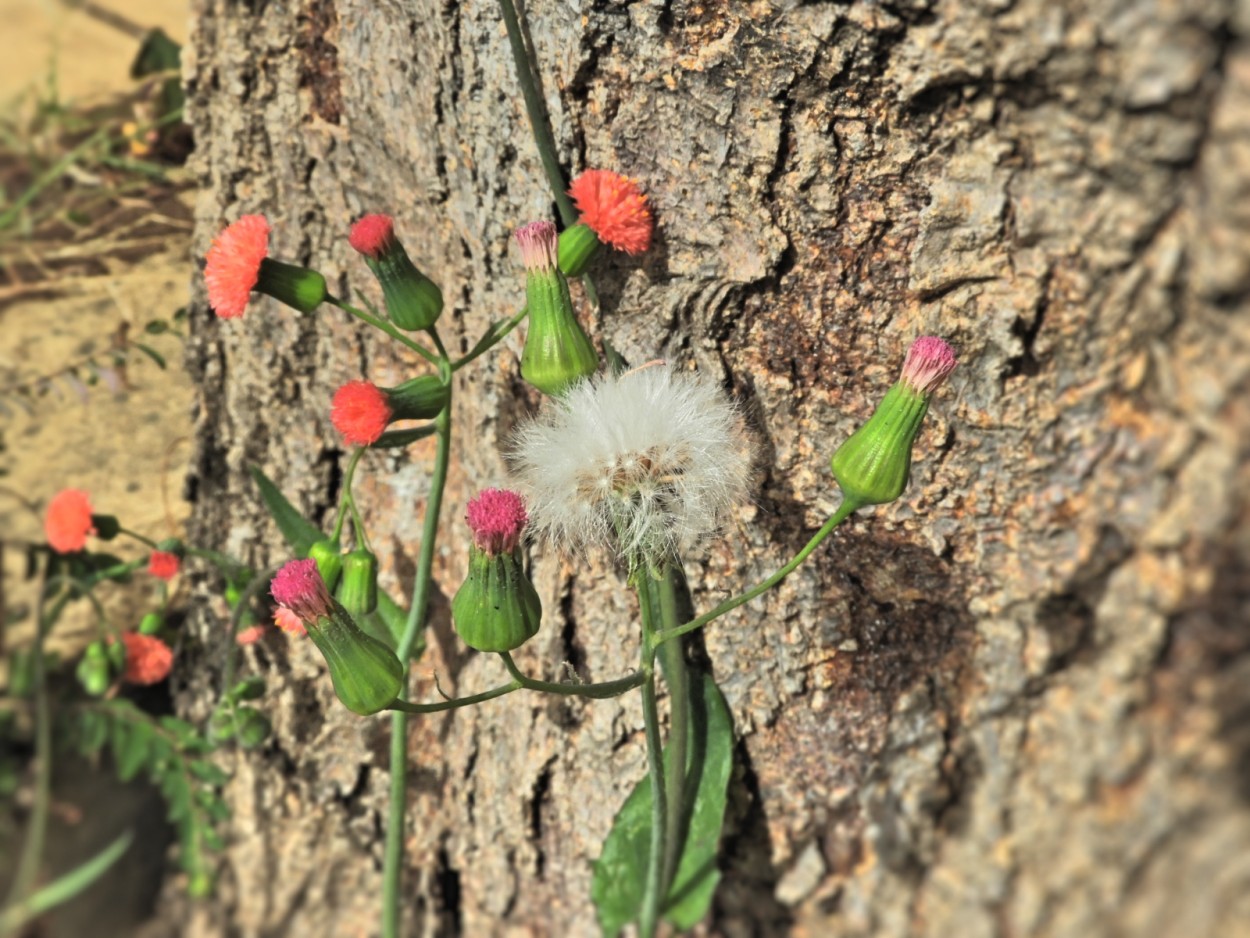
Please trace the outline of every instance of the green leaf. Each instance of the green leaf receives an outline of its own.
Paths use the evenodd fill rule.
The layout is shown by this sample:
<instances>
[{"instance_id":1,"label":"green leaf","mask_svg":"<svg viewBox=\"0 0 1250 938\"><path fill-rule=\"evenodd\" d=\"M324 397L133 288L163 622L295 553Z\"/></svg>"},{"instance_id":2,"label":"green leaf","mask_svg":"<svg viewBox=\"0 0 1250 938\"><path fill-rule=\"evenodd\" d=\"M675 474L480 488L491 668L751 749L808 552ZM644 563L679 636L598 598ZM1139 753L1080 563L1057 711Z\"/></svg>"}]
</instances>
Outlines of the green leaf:
<instances>
[{"instance_id":1,"label":"green leaf","mask_svg":"<svg viewBox=\"0 0 1250 938\"><path fill-rule=\"evenodd\" d=\"M113 741L113 751L117 777L124 782L132 780L148 761L149 749L151 738L147 728L138 723L128 727L118 722L115 726Z\"/></svg>"},{"instance_id":2,"label":"green leaf","mask_svg":"<svg viewBox=\"0 0 1250 938\"><path fill-rule=\"evenodd\" d=\"M167 369L167 364L165 358L153 348L143 343L133 342L132 346L142 352L154 362L157 366L163 370Z\"/></svg>"},{"instance_id":3,"label":"green leaf","mask_svg":"<svg viewBox=\"0 0 1250 938\"><path fill-rule=\"evenodd\" d=\"M253 675L242 680L229 691L228 698L233 701L241 701L254 700L263 696L265 689L265 679L258 675Z\"/></svg>"},{"instance_id":4,"label":"green leaf","mask_svg":"<svg viewBox=\"0 0 1250 938\"><path fill-rule=\"evenodd\" d=\"M204 760L197 760L188 763L188 770L198 779L210 785L218 787L225 785L229 780L229 775L219 767L212 763Z\"/></svg>"},{"instance_id":5,"label":"green leaf","mask_svg":"<svg viewBox=\"0 0 1250 938\"><path fill-rule=\"evenodd\" d=\"M237 729L237 739L242 748L253 748L263 743L270 733L271 727L267 717L257 709L249 707L240 707L236 713L235 725Z\"/></svg>"},{"instance_id":6,"label":"green leaf","mask_svg":"<svg viewBox=\"0 0 1250 938\"><path fill-rule=\"evenodd\" d=\"M384 591L379 589L377 595L377 609L365 618L366 622L362 623L363 627L393 650L397 647L406 627L407 611L399 605ZM380 621L385 630L368 627L375 621Z\"/></svg>"},{"instance_id":7,"label":"green leaf","mask_svg":"<svg viewBox=\"0 0 1250 938\"><path fill-rule=\"evenodd\" d=\"M284 537L301 558L305 557L312 544L324 538L322 532L314 525L305 519L258 467L250 465L249 469L260 491L262 498Z\"/></svg>"},{"instance_id":8,"label":"green leaf","mask_svg":"<svg viewBox=\"0 0 1250 938\"><path fill-rule=\"evenodd\" d=\"M26 922L71 899L87 888L119 860L129 847L133 838L133 832L127 830L96 856L43 887L20 903L6 908L0 916L0 934L13 934Z\"/></svg>"},{"instance_id":9,"label":"green leaf","mask_svg":"<svg viewBox=\"0 0 1250 938\"><path fill-rule=\"evenodd\" d=\"M434 424L430 423L419 427L385 432L370 447L374 449L393 448L403 448L423 438L433 435L436 431Z\"/></svg>"},{"instance_id":10,"label":"green leaf","mask_svg":"<svg viewBox=\"0 0 1250 938\"><path fill-rule=\"evenodd\" d=\"M663 911L664 917L681 929L691 929L706 914L719 877L716 858L726 808L734 745L732 720L723 698L710 674L691 674L691 683L698 684L701 693L694 695L687 785L696 789L687 838ZM643 899L650 846L652 796L649 774L639 781L618 813L598 860L593 863L592 895L604 935L615 936L639 915ZM666 771L671 770L665 750Z\"/></svg>"},{"instance_id":11,"label":"green leaf","mask_svg":"<svg viewBox=\"0 0 1250 938\"><path fill-rule=\"evenodd\" d=\"M85 756L96 753L104 746L108 739L109 725L105 716L89 708L81 711L79 727L79 752Z\"/></svg>"}]
</instances>

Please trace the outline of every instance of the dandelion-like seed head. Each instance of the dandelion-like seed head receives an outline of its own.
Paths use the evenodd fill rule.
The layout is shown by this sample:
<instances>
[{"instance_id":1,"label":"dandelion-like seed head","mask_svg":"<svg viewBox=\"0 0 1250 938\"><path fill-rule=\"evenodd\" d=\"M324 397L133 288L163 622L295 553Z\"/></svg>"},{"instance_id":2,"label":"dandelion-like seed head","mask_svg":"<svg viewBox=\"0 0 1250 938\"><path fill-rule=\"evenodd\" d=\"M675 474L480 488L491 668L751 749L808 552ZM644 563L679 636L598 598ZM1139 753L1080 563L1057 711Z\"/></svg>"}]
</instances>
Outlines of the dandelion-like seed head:
<instances>
[{"instance_id":1,"label":"dandelion-like seed head","mask_svg":"<svg viewBox=\"0 0 1250 938\"><path fill-rule=\"evenodd\" d=\"M210 305L220 319L240 318L244 313L251 292L256 286L259 279L261 263L266 259L268 252L269 223L263 215L245 215L224 229L216 238L207 253L204 273Z\"/></svg>"},{"instance_id":2,"label":"dandelion-like seed head","mask_svg":"<svg viewBox=\"0 0 1250 938\"><path fill-rule=\"evenodd\" d=\"M697 375L675 373L668 365L659 364L575 384L518 433L511 463L535 531L572 551L595 545L612 547L633 566L642 561L659 564L674 550L693 544L719 527L732 507L746 499L751 463L750 447L739 412L716 384Z\"/></svg>"}]
</instances>

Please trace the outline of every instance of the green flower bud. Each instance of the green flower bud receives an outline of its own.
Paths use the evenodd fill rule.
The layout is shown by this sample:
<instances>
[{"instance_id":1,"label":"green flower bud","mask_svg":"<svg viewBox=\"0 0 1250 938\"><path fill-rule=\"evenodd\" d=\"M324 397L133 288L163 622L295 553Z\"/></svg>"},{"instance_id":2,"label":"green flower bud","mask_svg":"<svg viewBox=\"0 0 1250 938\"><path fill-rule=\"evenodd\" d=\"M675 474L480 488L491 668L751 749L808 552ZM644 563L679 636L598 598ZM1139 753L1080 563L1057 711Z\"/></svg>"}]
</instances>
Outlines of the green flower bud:
<instances>
[{"instance_id":1,"label":"green flower bud","mask_svg":"<svg viewBox=\"0 0 1250 938\"><path fill-rule=\"evenodd\" d=\"M342 565L342 558L338 543L328 539L324 539L314 543L309 549L308 556L316 562L317 568L327 589L333 590L338 582Z\"/></svg>"},{"instance_id":2,"label":"green flower bud","mask_svg":"<svg viewBox=\"0 0 1250 938\"><path fill-rule=\"evenodd\" d=\"M585 223L579 223L560 233L558 241L558 267L568 277L578 277L583 273L601 246L601 242L593 230Z\"/></svg>"},{"instance_id":3,"label":"green flower bud","mask_svg":"<svg viewBox=\"0 0 1250 938\"><path fill-rule=\"evenodd\" d=\"M521 373L525 380L547 394L555 396L570 384L595 372L599 364L599 359L590 340L576 319L567 282L556 265L557 240L554 226L549 222L536 222L519 228L515 234L527 271L526 285L529 327L521 363Z\"/></svg>"},{"instance_id":4,"label":"green flower bud","mask_svg":"<svg viewBox=\"0 0 1250 938\"><path fill-rule=\"evenodd\" d=\"M519 538L527 519L520 496L510 491L487 489L470 501L465 515L475 539L470 551L468 576L452 601L453 622L457 632L469 646L481 651L498 652L513 650L535 635L541 625L542 603L522 567L518 546Z\"/></svg>"},{"instance_id":5,"label":"green flower bud","mask_svg":"<svg viewBox=\"0 0 1250 938\"><path fill-rule=\"evenodd\" d=\"M402 245L394 235L393 219L385 215L368 215L354 224L349 238L351 244L362 256L382 287L388 316L397 327L410 331L428 329L434 325L442 311L444 303L440 288L414 266Z\"/></svg>"},{"instance_id":6,"label":"green flower bud","mask_svg":"<svg viewBox=\"0 0 1250 938\"><path fill-rule=\"evenodd\" d=\"M155 635L160 631L163 625L163 620L161 615L156 612L149 612L142 617L137 630L140 634L147 635Z\"/></svg>"},{"instance_id":7,"label":"green flower bud","mask_svg":"<svg viewBox=\"0 0 1250 938\"><path fill-rule=\"evenodd\" d=\"M377 609L377 559L373 553L363 548L359 548L347 554L343 560L343 572L338 594L338 598L346 610L356 619L365 616Z\"/></svg>"},{"instance_id":8,"label":"green flower bud","mask_svg":"<svg viewBox=\"0 0 1250 938\"><path fill-rule=\"evenodd\" d=\"M97 514L92 514L92 523L95 529L95 534L100 540L107 541L114 539L120 533L120 524L115 516L111 515Z\"/></svg>"},{"instance_id":9,"label":"green flower bud","mask_svg":"<svg viewBox=\"0 0 1250 938\"><path fill-rule=\"evenodd\" d=\"M310 313L326 299L328 291L324 276L313 270L265 258L260 263L255 290L270 296L302 313Z\"/></svg>"},{"instance_id":10,"label":"green flower bud","mask_svg":"<svg viewBox=\"0 0 1250 938\"><path fill-rule=\"evenodd\" d=\"M831 460L832 472L847 501L857 507L887 503L899 498L908 485L913 445L927 410L929 399L957 364L953 351L942 339L923 337L914 342L907 356L900 381L894 385L866 423L838 448Z\"/></svg>"},{"instance_id":11,"label":"green flower bud","mask_svg":"<svg viewBox=\"0 0 1250 938\"><path fill-rule=\"evenodd\" d=\"M95 641L87 646L85 653L76 670L76 676L84 689L90 696L99 696L107 690L111 682L108 656L102 642Z\"/></svg>"},{"instance_id":12,"label":"green flower bud","mask_svg":"<svg viewBox=\"0 0 1250 938\"><path fill-rule=\"evenodd\" d=\"M437 416L448 403L451 388L434 375L426 375L409 380L396 387L382 389L391 412L390 422L401 420L429 420Z\"/></svg>"}]
</instances>

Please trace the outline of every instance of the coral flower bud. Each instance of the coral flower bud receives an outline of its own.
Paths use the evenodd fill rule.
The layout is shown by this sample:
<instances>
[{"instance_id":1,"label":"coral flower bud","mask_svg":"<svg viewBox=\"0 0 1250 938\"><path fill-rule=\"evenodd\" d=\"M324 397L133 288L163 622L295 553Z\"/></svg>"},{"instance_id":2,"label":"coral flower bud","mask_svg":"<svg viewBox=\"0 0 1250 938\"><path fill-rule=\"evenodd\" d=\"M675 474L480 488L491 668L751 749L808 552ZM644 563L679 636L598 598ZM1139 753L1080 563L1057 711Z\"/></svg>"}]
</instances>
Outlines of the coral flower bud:
<instances>
[{"instance_id":1,"label":"coral flower bud","mask_svg":"<svg viewBox=\"0 0 1250 938\"><path fill-rule=\"evenodd\" d=\"M45 535L50 546L59 553L67 553L83 550L88 536L96 533L89 496L81 490L65 489L58 493L50 500L45 518Z\"/></svg>"},{"instance_id":2,"label":"coral flower bud","mask_svg":"<svg viewBox=\"0 0 1250 938\"><path fill-rule=\"evenodd\" d=\"M180 566L179 558L173 553L158 550L152 552L149 558L148 574L168 582L178 574Z\"/></svg>"},{"instance_id":3,"label":"coral flower bud","mask_svg":"<svg viewBox=\"0 0 1250 938\"><path fill-rule=\"evenodd\" d=\"M908 352L900 379L887 393L868 421L836 451L831 460L833 474L847 501L856 507L888 503L900 497L909 481L913 445L927 410L930 397L958 364L953 351L944 340L934 337L921 337L914 342Z\"/></svg>"},{"instance_id":4,"label":"coral flower bud","mask_svg":"<svg viewBox=\"0 0 1250 938\"><path fill-rule=\"evenodd\" d=\"M166 678L171 671L173 656L172 651L166 643L155 637L133 633L124 633L121 637L125 650L125 664L122 675L124 682L139 685L149 685L158 683Z\"/></svg>"},{"instance_id":5,"label":"coral flower bud","mask_svg":"<svg viewBox=\"0 0 1250 938\"><path fill-rule=\"evenodd\" d=\"M510 491L488 489L470 501L465 517L473 534L468 576L452 600L453 623L460 637L471 647L481 651L500 652L513 650L535 635L540 627L542 611L541 601L524 571L518 549L519 539L527 519L520 496Z\"/></svg>"},{"instance_id":6,"label":"coral flower bud","mask_svg":"<svg viewBox=\"0 0 1250 938\"><path fill-rule=\"evenodd\" d=\"M388 315L397 327L410 331L427 329L434 325L442 311L444 303L440 288L414 266L400 241L394 236L394 220L388 215L374 214L363 217L353 225L349 237L349 243L361 254L382 288Z\"/></svg>"},{"instance_id":7,"label":"coral flower bud","mask_svg":"<svg viewBox=\"0 0 1250 938\"><path fill-rule=\"evenodd\" d=\"M649 248L653 229L653 221L645 196L641 192L636 181L611 171L592 169L584 172L574 179L568 191L580 214L580 222L590 228L600 241L631 255L642 253Z\"/></svg>"},{"instance_id":8,"label":"coral flower bud","mask_svg":"<svg viewBox=\"0 0 1250 938\"><path fill-rule=\"evenodd\" d=\"M306 630L302 621L296 614L289 609L280 606L275 610L273 618L275 626L285 633L297 636L306 636Z\"/></svg>"},{"instance_id":9,"label":"coral flower bud","mask_svg":"<svg viewBox=\"0 0 1250 938\"><path fill-rule=\"evenodd\" d=\"M576 381L593 373L598 368L598 355L576 318L567 282L556 266L557 242L555 226L546 220L522 226L514 233L527 271L526 284L529 319L529 328L522 357L521 372L524 379L550 396L554 396Z\"/></svg>"},{"instance_id":10,"label":"coral flower bud","mask_svg":"<svg viewBox=\"0 0 1250 938\"><path fill-rule=\"evenodd\" d=\"M269 223L263 215L246 215L225 228L214 241L206 257L205 276L210 304L220 319L229 319L241 317L254 290L271 296L301 312L312 312L328 295L325 278L316 271L271 260L268 256Z\"/></svg>"}]
</instances>

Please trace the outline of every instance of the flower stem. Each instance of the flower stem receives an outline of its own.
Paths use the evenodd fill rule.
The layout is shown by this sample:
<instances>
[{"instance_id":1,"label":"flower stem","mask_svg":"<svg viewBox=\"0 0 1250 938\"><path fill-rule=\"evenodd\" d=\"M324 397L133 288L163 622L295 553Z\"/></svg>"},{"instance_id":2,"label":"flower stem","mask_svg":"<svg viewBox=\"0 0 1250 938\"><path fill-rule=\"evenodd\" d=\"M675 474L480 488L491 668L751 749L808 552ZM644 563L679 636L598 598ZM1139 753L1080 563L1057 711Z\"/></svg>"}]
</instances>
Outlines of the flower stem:
<instances>
[{"instance_id":1,"label":"flower stem","mask_svg":"<svg viewBox=\"0 0 1250 938\"><path fill-rule=\"evenodd\" d=\"M528 313L528 305L521 308L514 316L500 325L498 331L492 334L488 328L489 339L485 336L469 353L451 365L451 372L456 371L474 360L495 346L524 320ZM491 329L495 328L493 323Z\"/></svg>"},{"instance_id":2,"label":"flower stem","mask_svg":"<svg viewBox=\"0 0 1250 938\"><path fill-rule=\"evenodd\" d=\"M350 315L378 329L397 341L416 352L432 363L438 364L442 361L439 356L405 335L389 323L378 317L373 316L332 295L328 295L324 301L346 312Z\"/></svg>"},{"instance_id":3,"label":"flower stem","mask_svg":"<svg viewBox=\"0 0 1250 938\"><path fill-rule=\"evenodd\" d=\"M643 674L642 697L645 733L652 798L651 838L644 893L639 922L639 938L653 938L663 910L664 894L663 878L667 815L665 771L654 675L655 640L657 633L655 626L653 588L648 570L642 569L635 575L635 586L638 593L643 632L640 669Z\"/></svg>"},{"instance_id":4,"label":"flower stem","mask_svg":"<svg viewBox=\"0 0 1250 938\"><path fill-rule=\"evenodd\" d=\"M526 49L516 8L512 0L499 0L520 87L537 149L563 224L568 227L576 222L577 214L565 191L566 184L560 167L553 135L545 108L534 78L534 69Z\"/></svg>"},{"instance_id":5,"label":"flower stem","mask_svg":"<svg viewBox=\"0 0 1250 938\"><path fill-rule=\"evenodd\" d=\"M435 546L448 467L451 438L451 392L449 386L447 403L435 419L438 441L425 516L412 600L407 621L395 653L406 671L400 699L407 693L407 672L412 651L426 618ZM407 737L407 712L392 705L390 761L391 778L383 874L383 912L382 931L384 938L398 938L400 925L400 892L403 863L406 799ZM445 367L446 359L440 359L440 368Z\"/></svg>"},{"instance_id":6,"label":"flower stem","mask_svg":"<svg viewBox=\"0 0 1250 938\"><path fill-rule=\"evenodd\" d=\"M670 723L666 784L665 846L661 884L663 895L668 896L684 848L686 819L691 806L686 803L687 757L691 719L689 695L690 678L682 641L678 640L661 645L658 652L664 677L669 693ZM670 629L680 624L683 618L679 610L676 579L683 576L679 565L669 564L660 583L660 616L663 629Z\"/></svg>"},{"instance_id":7,"label":"flower stem","mask_svg":"<svg viewBox=\"0 0 1250 938\"><path fill-rule=\"evenodd\" d=\"M701 627L772 588L797 568L834 529L861 505L845 499L837 510L795 557L771 576L744 593L725 601L710 611L676 628L666 628L655 636L656 646L661 645Z\"/></svg>"},{"instance_id":8,"label":"flower stem","mask_svg":"<svg viewBox=\"0 0 1250 938\"><path fill-rule=\"evenodd\" d=\"M524 675L518 668L508 652L501 652L500 656L515 682L527 689L566 696L579 696L596 699L604 699L619 696L643 684L646 676L640 671L621 679L602 683L572 684L553 683L532 679Z\"/></svg>"},{"instance_id":9,"label":"flower stem","mask_svg":"<svg viewBox=\"0 0 1250 938\"><path fill-rule=\"evenodd\" d=\"M426 704L419 704L397 699L388 709L410 713L431 713L442 712L480 703L508 694L523 687L521 683L514 679L508 683L478 694L467 697Z\"/></svg>"}]
</instances>

